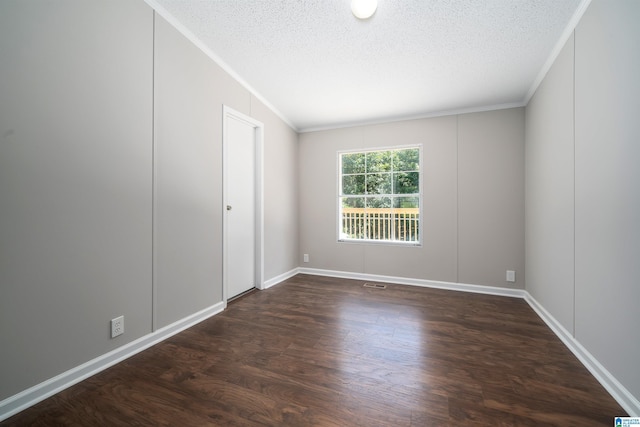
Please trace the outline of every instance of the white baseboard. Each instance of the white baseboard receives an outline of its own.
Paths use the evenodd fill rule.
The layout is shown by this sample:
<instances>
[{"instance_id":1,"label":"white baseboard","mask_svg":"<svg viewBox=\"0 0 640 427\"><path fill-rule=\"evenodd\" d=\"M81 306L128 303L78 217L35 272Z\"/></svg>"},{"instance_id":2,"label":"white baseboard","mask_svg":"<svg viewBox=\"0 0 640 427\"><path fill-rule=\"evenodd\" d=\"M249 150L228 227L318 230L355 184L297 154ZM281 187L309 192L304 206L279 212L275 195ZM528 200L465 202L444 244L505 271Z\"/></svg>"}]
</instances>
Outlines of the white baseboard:
<instances>
[{"instance_id":1,"label":"white baseboard","mask_svg":"<svg viewBox=\"0 0 640 427\"><path fill-rule=\"evenodd\" d=\"M149 334L58 375L6 399L0 401L0 421L4 420L33 405L83 380L120 362L194 325L224 310L225 302L221 302L191 315Z\"/></svg>"},{"instance_id":2,"label":"white baseboard","mask_svg":"<svg viewBox=\"0 0 640 427\"><path fill-rule=\"evenodd\" d=\"M631 416L636 417L640 416L640 402L541 305L525 290L494 287L388 276L308 268L296 268L264 282L264 290L300 273L305 274L361 280L392 283L510 297L523 298L547 325L611 395L625 410ZM224 310L225 303L221 302L118 348L0 402L0 421L5 419L69 387L186 329Z\"/></svg>"},{"instance_id":3,"label":"white baseboard","mask_svg":"<svg viewBox=\"0 0 640 427\"><path fill-rule=\"evenodd\" d=\"M524 298L525 294L525 290L459 283L400 277L377 275L373 274L357 273L309 268L300 268L298 273L323 276L345 278L358 280L373 281L391 283L433 288L458 291L509 297Z\"/></svg>"},{"instance_id":4,"label":"white baseboard","mask_svg":"<svg viewBox=\"0 0 640 427\"><path fill-rule=\"evenodd\" d=\"M171 324L76 367L69 370L6 399L0 401L0 421L4 420L33 405L61 391L146 349L224 310L227 306L223 301L210 307ZM263 290L271 287L298 274L300 269L296 268L264 282Z\"/></svg>"},{"instance_id":5,"label":"white baseboard","mask_svg":"<svg viewBox=\"0 0 640 427\"><path fill-rule=\"evenodd\" d=\"M323 276L382 282L402 284L434 288L494 295L512 297L523 298L546 324L558 337L630 416L635 417L640 416L640 402L590 353L541 305L525 290L494 287L417 279L338 271L308 268L300 268L298 273Z\"/></svg>"},{"instance_id":6,"label":"white baseboard","mask_svg":"<svg viewBox=\"0 0 640 427\"><path fill-rule=\"evenodd\" d=\"M294 276L300 272L298 267L284 273L265 281L263 287L263 289L267 289L280 283Z\"/></svg>"},{"instance_id":7,"label":"white baseboard","mask_svg":"<svg viewBox=\"0 0 640 427\"><path fill-rule=\"evenodd\" d=\"M635 417L640 416L640 401L631 394L600 362L576 340L574 336L568 331L536 300L527 292L525 299L530 306L565 345L580 361L609 393L627 412L630 416Z\"/></svg>"}]
</instances>

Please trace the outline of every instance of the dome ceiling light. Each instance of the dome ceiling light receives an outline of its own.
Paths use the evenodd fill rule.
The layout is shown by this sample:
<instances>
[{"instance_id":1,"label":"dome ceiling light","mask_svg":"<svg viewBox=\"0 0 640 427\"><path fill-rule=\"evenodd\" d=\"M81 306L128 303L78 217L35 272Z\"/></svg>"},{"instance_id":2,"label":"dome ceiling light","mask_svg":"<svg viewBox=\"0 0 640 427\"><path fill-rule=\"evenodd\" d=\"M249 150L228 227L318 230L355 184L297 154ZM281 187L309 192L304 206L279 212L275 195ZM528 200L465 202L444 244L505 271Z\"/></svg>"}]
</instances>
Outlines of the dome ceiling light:
<instances>
[{"instance_id":1,"label":"dome ceiling light","mask_svg":"<svg viewBox=\"0 0 640 427\"><path fill-rule=\"evenodd\" d=\"M351 5L351 9L353 14L359 19L365 20L371 17L375 12L377 8L377 0L352 0Z\"/></svg>"}]
</instances>

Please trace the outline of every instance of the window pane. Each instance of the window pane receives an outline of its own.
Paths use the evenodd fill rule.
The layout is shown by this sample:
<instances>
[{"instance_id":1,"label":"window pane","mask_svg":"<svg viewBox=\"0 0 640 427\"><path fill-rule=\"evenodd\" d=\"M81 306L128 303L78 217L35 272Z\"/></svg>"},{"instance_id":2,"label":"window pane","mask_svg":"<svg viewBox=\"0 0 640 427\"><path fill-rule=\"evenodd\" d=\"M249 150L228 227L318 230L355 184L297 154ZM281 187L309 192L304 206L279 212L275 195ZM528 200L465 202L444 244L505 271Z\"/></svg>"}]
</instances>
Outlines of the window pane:
<instances>
[{"instance_id":1,"label":"window pane","mask_svg":"<svg viewBox=\"0 0 640 427\"><path fill-rule=\"evenodd\" d=\"M393 225L391 208L392 200L388 197L372 197L367 198L366 221L366 238L373 240L389 240L392 236L392 229Z\"/></svg>"},{"instance_id":2,"label":"window pane","mask_svg":"<svg viewBox=\"0 0 640 427\"><path fill-rule=\"evenodd\" d=\"M389 149L377 151L365 151L358 153L338 153L340 165L340 193L338 199L339 214L338 229L340 239L397 242L419 243L420 191L420 147L403 149Z\"/></svg>"},{"instance_id":3,"label":"window pane","mask_svg":"<svg viewBox=\"0 0 640 427\"><path fill-rule=\"evenodd\" d=\"M366 210L366 238L373 240L388 240L392 239L393 226L392 215L392 209L390 208L391 200L388 198L376 198L367 200L369 206Z\"/></svg>"},{"instance_id":4,"label":"window pane","mask_svg":"<svg viewBox=\"0 0 640 427\"><path fill-rule=\"evenodd\" d=\"M340 239L365 239L365 199L362 197L343 197L341 200L341 214Z\"/></svg>"},{"instance_id":5,"label":"window pane","mask_svg":"<svg viewBox=\"0 0 640 427\"><path fill-rule=\"evenodd\" d=\"M341 200L341 204L343 208L357 208L364 209L365 205L365 199L362 197L342 197Z\"/></svg>"},{"instance_id":6,"label":"window pane","mask_svg":"<svg viewBox=\"0 0 640 427\"><path fill-rule=\"evenodd\" d=\"M393 204L394 209L419 209L419 197L394 197Z\"/></svg>"},{"instance_id":7,"label":"window pane","mask_svg":"<svg viewBox=\"0 0 640 427\"><path fill-rule=\"evenodd\" d=\"M367 194L389 194L392 192L391 177L391 173L378 173L374 174L366 174L366 182Z\"/></svg>"},{"instance_id":8,"label":"window pane","mask_svg":"<svg viewBox=\"0 0 640 427\"><path fill-rule=\"evenodd\" d=\"M394 194L419 194L419 172L400 172L393 174L394 183Z\"/></svg>"},{"instance_id":9,"label":"window pane","mask_svg":"<svg viewBox=\"0 0 640 427\"><path fill-rule=\"evenodd\" d=\"M377 152L370 152L366 153L367 157L367 173L378 172L387 172L391 171L391 165L392 151L379 151Z\"/></svg>"},{"instance_id":10,"label":"window pane","mask_svg":"<svg viewBox=\"0 0 640 427\"><path fill-rule=\"evenodd\" d=\"M419 241L419 197L398 197L393 200L394 210L394 227L395 239L400 241L415 242Z\"/></svg>"},{"instance_id":11,"label":"window pane","mask_svg":"<svg viewBox=\"0 0 640 427\"><path fill-rule=\"evenodd\" d=\"M393 152L393 165L394 171L419 171L420 158L419 154L420 152L418 148L413 149L409 149L399 150Z\"/></svg>"},{"instance_id":12,"label":"window pane","mask_svg":"<svg viewBox=\"0 0 640 427\"><path fill-rule=\"evenodd\" d=\"M391 202L391 198L387 197L370 197L366 199L366 207L368 211L374 209L387 208L391 208L392 204Z\"/></svg>"},{"instance_id":13,"label":"window pane","mask_svg":"<svg viewBox=\"0 0 640 427\"><path fill-rule=\"evenodd\" d=\"M348 153L346 154L342 154L342 174L352 174L365 173L365 153Z\"/></svg>"},{"instance_id":14,"label":"window pane","mask_svg":"<svg viewBox=\"0 0 640 427\"><path fill-rule=\"evenodd\" d=\"M359 175L349 175L343 176L342 181L342 195L361 195L365 194L365 174Z\"/></svg>"}]
</instances>

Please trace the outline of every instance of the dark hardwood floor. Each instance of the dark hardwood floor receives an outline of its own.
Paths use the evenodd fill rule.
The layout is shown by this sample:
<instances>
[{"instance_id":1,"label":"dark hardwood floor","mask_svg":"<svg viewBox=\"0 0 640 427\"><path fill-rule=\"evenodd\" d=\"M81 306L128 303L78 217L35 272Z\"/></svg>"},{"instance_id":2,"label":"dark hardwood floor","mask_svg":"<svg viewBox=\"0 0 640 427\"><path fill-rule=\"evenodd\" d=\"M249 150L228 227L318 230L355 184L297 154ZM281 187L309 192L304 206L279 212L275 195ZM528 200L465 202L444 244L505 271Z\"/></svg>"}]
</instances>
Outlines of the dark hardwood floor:
<instances>
[{"instance_id":1,"label":"dark hardwood floor","mask_svg":"<svg viewBox=\"0 0 640 427\"><path fill-rule=\"evenodd\" d=\"M361 281L298 275L268 290L252 293L231 303L227 310L2 422L1 426L119 426L123 425L160 426L281 426L612 426L614 416L626 414L523 300L518 299L395 285L382 289L364 288Z\"/></svg>"}]
</instances>

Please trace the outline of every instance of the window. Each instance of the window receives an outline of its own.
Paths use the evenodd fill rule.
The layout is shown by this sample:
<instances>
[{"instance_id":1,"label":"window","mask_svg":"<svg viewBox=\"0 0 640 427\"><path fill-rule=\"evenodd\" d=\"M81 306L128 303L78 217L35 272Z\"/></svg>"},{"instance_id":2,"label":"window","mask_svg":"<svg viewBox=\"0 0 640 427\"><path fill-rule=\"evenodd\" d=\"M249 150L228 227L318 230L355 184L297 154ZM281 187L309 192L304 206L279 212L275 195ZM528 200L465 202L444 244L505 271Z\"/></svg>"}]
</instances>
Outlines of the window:
<instances>
[{"instance_id":1,"label":"window","mask_svg":"<svg viewBox=\"0 0 640 427\"><path fill-rule=\"evenodd\" d=\"M420 172L421 146L372 151L346 152L338 153L339 171L338 224L340 241L355 241L386 242L420 244L421 189Z\"/></svg>"}]
</instances>

